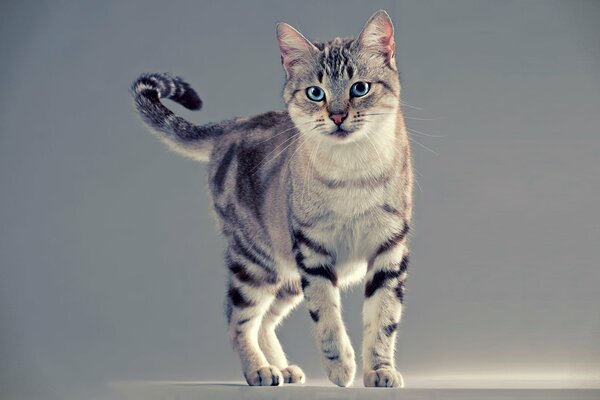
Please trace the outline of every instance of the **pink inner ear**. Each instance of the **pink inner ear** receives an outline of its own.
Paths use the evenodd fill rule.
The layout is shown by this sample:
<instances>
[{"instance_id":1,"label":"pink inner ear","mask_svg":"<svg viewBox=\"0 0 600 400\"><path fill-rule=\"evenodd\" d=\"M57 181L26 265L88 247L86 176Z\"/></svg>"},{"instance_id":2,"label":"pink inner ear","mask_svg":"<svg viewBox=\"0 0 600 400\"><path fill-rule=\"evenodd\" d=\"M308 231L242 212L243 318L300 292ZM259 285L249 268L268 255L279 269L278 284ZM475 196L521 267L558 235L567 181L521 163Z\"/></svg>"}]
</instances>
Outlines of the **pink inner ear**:
<instances>
[{"instance_id":1,"label":"pink inner ear","mask_svg":"<svg viewBox=\"0 0 600 400\"><path fill-rule=\"evenodd\" d=\"M393 35L393 30L392 26L386 23L383 29L383 34L380 40L380 44L386 49L385 53L388 55L388 59L393 57L395 54L395 43Z\"/></svg>"},{"instance_id":2,"label":"pink inner ear","mask_svg":"<svg viewBox=\"0 0 600 400\"><path fill-rule=\"evenodd\" d=\"M291 73L291 69L298 61L291 56L290 52L282 49L281 52L281 62L284 67L285 70L289 73Z\"/></svg>"},{"instance_id":3,"label":"pink inner ear","mask_svg":"<svg viewBox=\"0 0 600 400\"><path fill-rule=\"evenodd\" d=\"M385 57L387 63L391 65L394 63L395 49L394 33L393 26L387 15L377 15L369 21L361 33L359 38L363 43L365 50L369 48Z\"/></svg>"},{"instance_id":4,"label":"pink inner ear","mask_svg":"<svg viewBox=\"0 0 600 400\"><path fill-rule=\"evenodd\" d=\"M393 36L392 36L388 39L382 40L382 45L386 46L387 50L386 53L387 57L387 61L389 62L394 58L395 54L395 42Z\"/></svg>"},{"instance_id":5,"label":"pink inner ear","mask_svg":"<svg viewBox=\"0 0 600 400\"><path fill-rule=\"evenodd\" d=\"M282 24L278 26L278 38L281 57L281 61L288 75L291 74L293 66L301 61L309 55L312 45L300 33L290 26L286 24Z\"/></svg>"}]
</instances>

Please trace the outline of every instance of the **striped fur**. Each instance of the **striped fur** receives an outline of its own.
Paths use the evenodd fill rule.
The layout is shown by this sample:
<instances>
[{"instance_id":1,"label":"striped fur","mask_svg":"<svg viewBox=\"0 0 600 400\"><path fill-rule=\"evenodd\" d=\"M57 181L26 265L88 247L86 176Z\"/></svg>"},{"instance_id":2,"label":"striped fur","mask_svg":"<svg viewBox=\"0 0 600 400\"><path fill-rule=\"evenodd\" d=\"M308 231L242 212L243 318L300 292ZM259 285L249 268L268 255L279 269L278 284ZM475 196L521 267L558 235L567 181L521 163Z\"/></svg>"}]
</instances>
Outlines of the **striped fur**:
<instances>
[{"instance_id":1,"label":"striped fur","mask_svg":"<svg viewBox=\"0 0 600 400\"><path fill-rule=\"evenodd\" d=\"M277 385L304 381L304 374L298 366L289 363L275 333L277 326L301 300L305 300L324 368L330 380L341 387L352 384L356 369L354 352L341 317L340 290L359 281L365 281L363 356L365 386L402 386L402 377L395 369L393 356L396 333L400 322L408 262L408 237L412 206L412 177L410 147L400 107L400 85L394 59L393 27L387 13L380 11L372 16L356 39L335 39L326 43L310 42L288 24L278 24L277 30L283 65L287 78L283 93L288 110L270 112L250 118L239 118L213 124L195 125L174 114L159 99L168 98L190 109L200 109L202 102L186 82L166 74L145 74L133 83L132 89L137 109L145 122L173 149L197 160L209 160L209 181L215 212L228 245L226 261L229 272L227 307L230 340L239 354L245 378L250 385ZM362 97L350 97L350 86L359 81L370 82L370 91ZM318 102L307 99L306 88L318 85L325 93L325 100ZM329 115L341 113L347 116L338 126Z\"/></svg>"}]
</instances>

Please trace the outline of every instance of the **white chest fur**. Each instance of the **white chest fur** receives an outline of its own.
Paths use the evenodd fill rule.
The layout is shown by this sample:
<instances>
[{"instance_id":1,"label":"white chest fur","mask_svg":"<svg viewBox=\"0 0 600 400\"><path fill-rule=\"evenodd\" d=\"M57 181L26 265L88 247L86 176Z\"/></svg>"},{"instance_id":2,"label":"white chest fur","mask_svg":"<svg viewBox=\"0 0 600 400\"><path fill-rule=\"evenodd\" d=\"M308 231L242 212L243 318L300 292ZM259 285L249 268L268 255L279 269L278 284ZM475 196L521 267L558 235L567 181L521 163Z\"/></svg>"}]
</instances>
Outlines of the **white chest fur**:
<instances>
[{"instance_id":1,"label":"white chest fur","mask_svg":"<svg viewBox=\"0 0 600 400\"><path fill-rule=\"evenodd\" d=\"M367 262L380 244L401 228L401 222L384 210L383 206L398 197L397 188L386 184L398 162L399 153L396 145L395 118L385 118L378 126L372 127L370 131L361 133L364 137L352 143L325 146L321 145L319 154L312 158L309 168L299 181L293 181L292 210L303 218L319 221L307 230L310 236L336 253L336 272L342 285L348 284L363 277L366 272Z\"/></svg>"}]
</instances>

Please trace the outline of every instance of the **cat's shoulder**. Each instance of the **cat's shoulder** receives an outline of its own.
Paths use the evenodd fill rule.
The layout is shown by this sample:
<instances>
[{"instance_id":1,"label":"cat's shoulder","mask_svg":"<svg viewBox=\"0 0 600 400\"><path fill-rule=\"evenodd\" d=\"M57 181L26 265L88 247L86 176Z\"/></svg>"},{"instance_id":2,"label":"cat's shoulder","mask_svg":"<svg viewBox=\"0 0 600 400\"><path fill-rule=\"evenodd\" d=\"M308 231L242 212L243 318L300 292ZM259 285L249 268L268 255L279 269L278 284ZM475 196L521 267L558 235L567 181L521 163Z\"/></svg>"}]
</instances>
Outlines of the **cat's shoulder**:
<instances>
[{"instance_id":1,"label":"cat's shoulder","mask_svg":"<svg viewBox=\"0 0 600 400\"><path fill-rule=\"evenodd\" d=\"M248 118L240 119L238 129L248 131L257 130L267 130L279 128L279 127L293 124L287 111L283 110L274 110L276 111L271 111Z\"/></svg>"}]
</instances>

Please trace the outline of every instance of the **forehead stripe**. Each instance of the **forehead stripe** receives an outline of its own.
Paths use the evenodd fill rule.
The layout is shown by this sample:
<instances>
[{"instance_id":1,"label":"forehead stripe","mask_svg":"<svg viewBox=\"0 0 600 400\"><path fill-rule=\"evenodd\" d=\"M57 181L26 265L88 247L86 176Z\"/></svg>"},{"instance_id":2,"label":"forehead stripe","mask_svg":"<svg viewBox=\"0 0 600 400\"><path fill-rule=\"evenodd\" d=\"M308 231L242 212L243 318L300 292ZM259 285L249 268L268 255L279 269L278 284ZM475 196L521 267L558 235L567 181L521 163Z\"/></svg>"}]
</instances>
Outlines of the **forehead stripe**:
<instances>
[{"instance_id":1,"label":"forehead stripe","mask_svg":"<svg viewBox=\"0 0 600 400\"><path fill-rule=\"evenodd\" d=\"M350 65L349 64L346 68L347 74L349 79L353 79L352 78L354 74L354 70L352 66Z\"/></svg>"}]
</instances>

